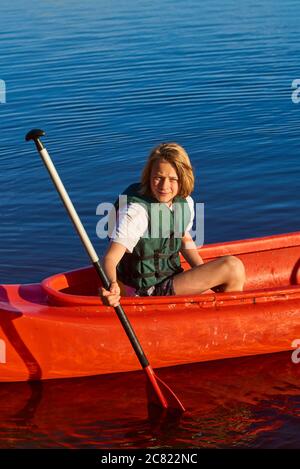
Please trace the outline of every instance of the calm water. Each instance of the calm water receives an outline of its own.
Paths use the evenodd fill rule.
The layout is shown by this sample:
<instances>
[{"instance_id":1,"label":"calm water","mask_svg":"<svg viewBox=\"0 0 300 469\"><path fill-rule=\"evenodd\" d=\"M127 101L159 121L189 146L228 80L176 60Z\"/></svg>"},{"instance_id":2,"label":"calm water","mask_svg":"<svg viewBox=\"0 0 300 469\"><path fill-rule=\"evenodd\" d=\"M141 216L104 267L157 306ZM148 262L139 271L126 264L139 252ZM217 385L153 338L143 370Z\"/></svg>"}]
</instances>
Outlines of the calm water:
<instances>
[{"instance_id":1,"label":"calm water","mask_svg":"<svg viewBox=\"0 0 300 469\"><path fill-rule=\"evenodd\" d=\"M180 420L173 417L160 418L147 411L143 372L111 375L81 379L52 381L36 383L2 384L0 388L0 448L124 448L192 447L197 448L299 448L300 388L300 366L292 364L289 352L262 357L251 357L159 370L159 376L169 384L184 401L187 411Z\"/></svg>"},{"instance_id":2,"label":"calm water","mask_svg":"<svg viewBox=\"0 0 300 469\"><path fill-rule=\"evenodd\" d=\"M205 243L260 236L300 230L299 204L300 168L298 162L300 105L292 103L291 81L299 78L300 13L297 0L236 1L159 0L94 0L36 1L15 0L0 6L1 29L0 78L6 82L7 102L0 105L1 196L0 201L0 282L33 282L53 273L87 264L88 260L69 222L32 143L25 143L24 136L33 127L43 128L48 134L44 141L100 255L106 243L97 239L95 230L97 221L96 208L100 202L111 201L130 182L137 180L149 150L160 141L176 141L185 146L191 157L197 178L194 199L205 204ZM189 401L190 415L175 425L154 427L144 411L143 392L139 411L122 394L120 403L112 398L111 405L93 405L89 393L91 380L44 384L41 389L24 385L0 386L0 392L19 396L20 402L0 398L7 425L1 429L1 447L54 446L86 447L167 445L224 446L279 446L300 447L296 435L299 426L298 369L291 366L289 356L282 360L282 369L288 367L289 377L279 373L277 360L261 358L247 362L247 370L255 376L255 381L238 366L231 377L222 374L228 364L205 365L183 368L178 375L192 383L188 389L181 384L185 402ZM138 374L133 376L92 378L92 384L101 392L111 394L115 384L127 390L133 378L137 386L143 386ZM78 389L85 414L75 412L67 396L73 396L74 389ZM177 370L161 373L177 384ZM218 373L226 377L225 384L218 382ZM49 406L59 409L49 416ZM57 391L65 397L58 401Z\"/></svg>"}]
</instances>

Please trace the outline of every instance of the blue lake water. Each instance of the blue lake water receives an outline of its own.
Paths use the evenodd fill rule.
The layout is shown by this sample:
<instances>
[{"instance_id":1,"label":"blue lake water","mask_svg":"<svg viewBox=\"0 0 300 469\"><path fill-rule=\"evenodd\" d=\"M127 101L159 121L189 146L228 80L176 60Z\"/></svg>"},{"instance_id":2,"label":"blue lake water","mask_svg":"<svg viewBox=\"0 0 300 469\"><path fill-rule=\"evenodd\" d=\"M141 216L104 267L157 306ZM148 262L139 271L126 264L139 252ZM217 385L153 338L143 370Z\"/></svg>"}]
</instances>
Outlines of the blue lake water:
<instances>
[{"instance_id":1,"label":"blue lake water","mask_svg":"<svg viewBox=\"0 0 300 469\"><path fill-rule=\"evenodd\" d=\"M196 176L194 200L205 204L205 243L247 238L300 230L299 204L300 174L299 155L300 105L292 101L292 81L299 78L300 13L297 0L227 1L134 0L38 1L15 0L0 5L1 28L0 77L6 84L6 103L0 103L0 185L1 189L0 208L0 283L34 282L53 273L85 265L88 261L33 145L23 140L27 131L35 127L44 129L48 135L43 140L100 255L107 244L96 237L96 208L99 203L112 201L128 184L137 180L149 151L161 141L176 141L186 148L192 160ZM286 434L273 425L270 437L280 446L285 446L287 432L294 447L293 432L299 421L289 410L281 407L281 415L285 422ZM134 427L126 432L128 445L134 445L139 430ZM249 445L263 445L263 426ZM269 413L268 401L259 402L260 416ZM225 411L221 425L228 428L231 419ZM74 444L77 448L85 444L78 436ZM91 419L90 436L95 425ZM179 440L174 436L173 445Z\"/></svg>"}]
</instances>

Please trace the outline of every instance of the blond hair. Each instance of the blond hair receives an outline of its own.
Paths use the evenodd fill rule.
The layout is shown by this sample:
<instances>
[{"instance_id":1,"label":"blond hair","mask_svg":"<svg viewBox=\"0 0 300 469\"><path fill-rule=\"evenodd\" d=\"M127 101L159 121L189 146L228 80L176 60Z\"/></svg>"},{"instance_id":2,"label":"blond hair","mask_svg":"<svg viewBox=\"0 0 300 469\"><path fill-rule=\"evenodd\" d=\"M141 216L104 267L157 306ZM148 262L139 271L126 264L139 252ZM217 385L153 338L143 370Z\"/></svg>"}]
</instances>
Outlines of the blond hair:
<instances>
[{"instance_id":1,"label":"blond hair","mask_svg":"<svg viewBox=\"0 0 300 469\"><path fill-rule=\"evenodd\" d=\"M162 143L153 149L150 154L147 162L143 170L141 178L141 188L140 192L143 194L151 194L151 190L150 181L152 169L155 162L160 161L165 161L171 164L176 170L179 180L179 185L178 196L185 198L190 195L194 188L194 178L193 169L188 155L182 146L176 143Z\"/></svg>"}]
</instances>

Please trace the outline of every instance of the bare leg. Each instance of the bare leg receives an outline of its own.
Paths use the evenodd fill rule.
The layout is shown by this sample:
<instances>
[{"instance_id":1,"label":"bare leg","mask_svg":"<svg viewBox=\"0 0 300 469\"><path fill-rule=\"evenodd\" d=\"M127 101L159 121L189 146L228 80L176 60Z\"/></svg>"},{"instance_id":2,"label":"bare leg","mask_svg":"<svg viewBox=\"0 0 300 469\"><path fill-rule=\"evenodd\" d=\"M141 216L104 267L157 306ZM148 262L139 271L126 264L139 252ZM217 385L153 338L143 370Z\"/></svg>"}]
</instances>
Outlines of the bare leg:
<instances>
[{"instance_id":1,"label":"bare leg","mask_svg":"<svg viewBox=\"0 0 300 469\"><path fill-rule=\"evenodd\" d=\"M174 276L174 290L176 294L199 294L209 289L213 289L216 291L242 291L245 280L245 271L244 266L241 260L234 256L225 256L198 266Z\"/></svg>"}]
</instances>

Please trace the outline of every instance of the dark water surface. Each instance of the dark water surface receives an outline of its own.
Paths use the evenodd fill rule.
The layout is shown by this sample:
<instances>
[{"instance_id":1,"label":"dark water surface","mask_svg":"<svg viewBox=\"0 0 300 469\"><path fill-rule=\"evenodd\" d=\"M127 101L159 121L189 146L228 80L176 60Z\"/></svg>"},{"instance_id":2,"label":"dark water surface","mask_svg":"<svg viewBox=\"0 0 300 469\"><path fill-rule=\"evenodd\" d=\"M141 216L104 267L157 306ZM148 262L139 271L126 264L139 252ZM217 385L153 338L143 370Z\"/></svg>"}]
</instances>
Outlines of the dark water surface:
<instances>
[{"instance_id":1,"label":"dark water surface","mask_svg":"<svg viewBox=\"0 0 300 469\"><path fill-rule=\"evenodd\" d=\"M288 352L260 357L250 357L177 367L170 369L159 370L159 376L171 386L184 401L187 411L181 419L170 416L163 417L148 413L143 372L110 375L81 379L48 381L38 383L0 384L0 448L155 448L163 447L198 448L299 448L300 386L300 366L292 363Z\"/></svg>"},{"instance_id":2,"label":"dark water surface","mask_svg":"<svg viewBox=\"0 0 300 469\"><path fill-rule=\"evenodd\" d=\"M113 200L122 189L138 178L149 150L160 141L176 141L185 146L193 162L197 179L194 195L196 201L205 203L205 243L246 238L300 230L299 204L300 176L299 154L300 106L292 102L292 81L299 78L300 13L297 0L229 1L132 0L38 1L16 0L0 4L1 31L0 78L6 82L6 103L0 103L0 217L0 283L33 282L57 272L85 265L88 261L32 144L24 142L24 134L33 127L43 128L48 133L44 141L100 255L106 243L96 237L96 207L100 202ZM148 420L140 374L48 383L31 387L27 384L1 385L1 447L88 447L203 446L300 447L297 437L299 425L299 372L288 356L237 360L232 368L229 362L202 365L161 372L181 393L191 412L178 423L170 422L161 426ZM141 391L134 396L139 405L127 398L133 384Z\"/></svg>"}]
</instances>

